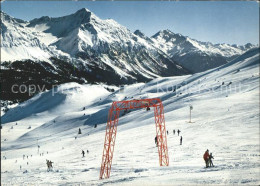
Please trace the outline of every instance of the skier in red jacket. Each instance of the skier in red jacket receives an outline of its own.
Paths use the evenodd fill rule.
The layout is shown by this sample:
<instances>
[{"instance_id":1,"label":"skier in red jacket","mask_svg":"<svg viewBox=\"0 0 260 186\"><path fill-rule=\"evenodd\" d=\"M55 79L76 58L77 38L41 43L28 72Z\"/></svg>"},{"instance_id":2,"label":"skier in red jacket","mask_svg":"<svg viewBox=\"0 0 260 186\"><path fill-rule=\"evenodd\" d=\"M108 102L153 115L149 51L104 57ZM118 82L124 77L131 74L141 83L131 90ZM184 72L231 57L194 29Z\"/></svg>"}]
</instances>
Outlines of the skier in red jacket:
<instances>
[{"instance_id":1,"label":"skier in red jacket","mask_svg":"<svg viewBox=\"0 0 260 186\"><path fill-rule=\"evenodd\" d=\"M203 156L204 161L205 159L206 168L209 167L209 150L207 149Z\"/></svg>"}]
</instances>

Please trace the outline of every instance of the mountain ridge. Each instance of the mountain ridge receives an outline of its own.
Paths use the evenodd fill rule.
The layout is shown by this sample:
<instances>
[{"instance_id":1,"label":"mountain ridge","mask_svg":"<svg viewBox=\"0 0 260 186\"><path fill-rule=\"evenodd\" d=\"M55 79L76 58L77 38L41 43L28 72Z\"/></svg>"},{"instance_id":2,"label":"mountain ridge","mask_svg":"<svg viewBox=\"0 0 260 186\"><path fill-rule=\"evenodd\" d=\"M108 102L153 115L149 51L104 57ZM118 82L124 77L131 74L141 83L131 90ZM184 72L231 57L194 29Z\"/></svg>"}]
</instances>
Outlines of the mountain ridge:
<instances>
[{"instance_id":1,"label":"mountain ridge","mask_svg":"<svg viewBox=\"0 0 260 186\"><path fill-rule=\"evenodd\" d=\"M153 44L157 47L162 49L166 53L174 60L178 61L180 64L194 73L203 71L220 66L228 62L249 50L253 48L257 48L258 46L249 43L245 45L240 45L218 44L214 44L210 42L202 42L195 39L192 39L187 36L183 36L182 34L176 34L169 30L161 30L151 37Z\"/></svg>"},{"instance_id":2,"label":"mountain ridge","mask_svg":"<svg viewBox=\"0 0 260 186\"><path fill-rule=\"evenodd\" d=\"M87 9L83 8L72 14L55 18L45 16L28 21L17 19L1 12L1 46L1 61L5 63L0 65L5 69L2 73L2 77L5 81L13 82L11 74L15 73L16 79L25 79L37 76L35 74L25 73L27 64L30 68L37 68L32 70L32 73L36 72L38 67L41 73L42 79L48 79L40 84L47 84L49 88L53 83L57 84L72 81L83 83L90 83L127 84L138 82L145 82L157 77L176 76L199 72L225 64L230 60L242 53L242 49L249 50L246 48L255 47L251 44L243 47L239 46L219 45L218 48L210 42L202 42L194 40L180 34L176 34L169 30L163 30L150 37L145 36L140 30L133 32L111 19L101 19L93 13ZM234 50L237 47L235 55L225 49ZM220 53L221 49L225 52ZM10 93L10 89L6 92Z\"/></svg>"},{"instance_id":3,"label":"mountain ridge","mask_svg":"<svg viewBox=\"0 0 260 186\"><path fill-rule=\"evenodd\" d=\"M103 20L99 18L94 14L86 9L81 9L73 14L66 16L56 18L42 17L28 22L16 23L15 18L8 20L2 19L0 23L9 29L2 30L1 35L2 40L1 47L2 58L4 70L1 75L6 82L18 82L9 76L16 74L15 78L21 80L19 83L24 83L26 79L30 79L36 76L35 71L41 72L42 80L37 79L34 83L47 84L49 88L53 83L57 84L72 81L83 83L91 83L126 84L137 82L144 82L152 79L156 77L167 76L172 76L188 74L190 72L184 68L162 51L151 45L145 40L137 36L125 27L110 19ZM3 86L7 87L6 96L8 98L11 93L11 86ZM26 66L39 69L33 69L31 74L26 71ZM50 67L45 62L49 63ZM47 70L43 71L44 67Z\"/></svg>"}]
</instances>

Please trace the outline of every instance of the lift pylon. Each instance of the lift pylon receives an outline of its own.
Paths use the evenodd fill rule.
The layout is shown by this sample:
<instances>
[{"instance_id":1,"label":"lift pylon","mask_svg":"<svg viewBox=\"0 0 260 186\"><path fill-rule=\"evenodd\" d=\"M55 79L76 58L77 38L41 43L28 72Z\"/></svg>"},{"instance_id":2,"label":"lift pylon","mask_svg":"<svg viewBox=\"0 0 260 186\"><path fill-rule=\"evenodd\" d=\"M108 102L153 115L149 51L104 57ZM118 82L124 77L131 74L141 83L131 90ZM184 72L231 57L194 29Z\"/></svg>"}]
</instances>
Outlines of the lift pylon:
<instances>
[{"instance_id":1,"label":"lift pylon","mask_svg":"<svg viewBox=\"0 0 260 186\"><path fill-rule=\"evenodd\" d=\"M100 172L100 179L109 178L110 176L113 155L117 130L118 121L120 113L120 111L125 110L133 109L146 108L154 107L154 111L156 130L157 142L158 146L159 162L160 166L169 166L169 161L167 144L167 140L165 122L163 104L159 98L151 98L153 99L131 100L123 101L119 101L113 102L108 114L108 118L105 137L104 147Z\"/></svg>"}]
</instances>

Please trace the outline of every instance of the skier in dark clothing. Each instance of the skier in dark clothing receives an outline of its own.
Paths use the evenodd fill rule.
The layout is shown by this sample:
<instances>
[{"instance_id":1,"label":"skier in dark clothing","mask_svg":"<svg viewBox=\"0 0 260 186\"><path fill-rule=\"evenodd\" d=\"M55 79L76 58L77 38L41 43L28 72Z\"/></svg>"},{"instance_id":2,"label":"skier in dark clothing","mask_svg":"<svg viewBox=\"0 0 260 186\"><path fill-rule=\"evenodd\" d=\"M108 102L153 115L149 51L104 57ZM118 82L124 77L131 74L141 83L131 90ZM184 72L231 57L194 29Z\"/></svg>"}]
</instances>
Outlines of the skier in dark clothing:
<instances>
[{"instance_id":1,"label":"skier in dark clothing","mask_svg":"<svg viewBox=\"0 0 260 186\"><path fill-rule=\"evenodd\" d=\"M83 149L82 152L83 158L85 155L85 153Z\"/></svg>"},{"instance_id":2,"label":"skier in dark clothing","mask_svg":"<svg viewBox=\"0 0 260 186\"><path fill-rule=\"evenodd\" d=\"M175 135L175 130L173 130L173 134Z\"/></svg>"},{"instance_id":3,"label":"skier in dark clothing","mask_svg":"<svg viewBox=\"0 0 260 186\"><path fill-rule=\"evenodd\" d=\"M168 134L168 129L167 131L167 136Z\"/></svg>"},{"instance_id":4,"label":"skier in dark clothing","mask_svg":"<svg viewBox=\"0 0 260 186\"><path fill-rule=\"evenodd\" d=\"M214 167L212 160L213 159L215 158L213 157L212 153L210 153L209 158L209 164L210 168L212 165Z\"/></svg>"},{"instance_id":5,"label":"skier in dark clothing","mask_svg":"<svg viewBox=\"0 0 260 186\"><path fill-rule=\"evenodd\" d=\"M53 168L52 164L55 163L50 160L46 160L47 168L47 170L48 172L52 170Z\"/></svg>"},{"instance_id":6,"label":"skier in dark clothing","mask_svg":"<svg viewBox=\"0 0 260 186\"><path fill-rule=\"evenodd\" d=\"M156 146L158 146L157 139L157 135L155 138L155 142Z\"/></svg>"},{"instance_id":7,"label":"skier in dark clothing","mask_svg":"<svg viewBox=\"0 0 260 186\"><path fill-rule=\"evenodd\" d=\"M182 145L182 137L181 135L180 141L180 145Z\"/></svg>"},{"instance_id":8,"label":"skier in dark clothing","mask_svg":"<svg viewBox=\"0 0 260 186\"><path fill-rule=\"evenodd\" d=\"M178 137L180 132L181 132L178 128L177 134L178 132Z\"/></svg>"}]
</instances>

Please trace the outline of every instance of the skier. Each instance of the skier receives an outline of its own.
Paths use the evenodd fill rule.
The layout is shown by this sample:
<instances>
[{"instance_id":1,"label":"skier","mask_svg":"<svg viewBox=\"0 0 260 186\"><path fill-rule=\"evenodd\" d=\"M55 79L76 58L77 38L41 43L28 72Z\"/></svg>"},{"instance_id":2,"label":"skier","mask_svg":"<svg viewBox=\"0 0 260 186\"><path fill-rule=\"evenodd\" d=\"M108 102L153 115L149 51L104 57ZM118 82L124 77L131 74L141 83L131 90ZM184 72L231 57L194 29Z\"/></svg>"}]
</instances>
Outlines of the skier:
<instances>
[{"instance_id":1,"label":"skier","mask_svg":"<svg viewBox=\"0 0 260 186\"><path fill-rule=\"evenodd\" d=\"M209 162L209 150L207 149L203 156L204 162L205 160L206 167L207 169Z\"/></svg>"},{"instance_id":2,"label":"skier","mask_svg":"<svg viewBox=\"0 0 260 186\"><path fill-rule=\"evenodd\" d=\"M215 158L213 157L212 153L210 153L209 158L209 164L210 168L212 165L214 167L212 160L213 159Z\"/></svg>"},{"instance_id":3,"label":"skier","mask_svg":"<svg viewBox=\"0 0 260 186\"><path fill-rule=\"evenodd\" d=\"M47 169L47 171L49 171L53 168L52 163L54 162L50 162L52 161L46 159Z\"/></svg>"},{"instance_id":4,"label":"skier","mask_svg":"<svg viewBox=\"0 0 260 186\"><path fill-rule=\"evenodd\" d=\"M87 151L87 155L89 153L88 149Z\"/></svg>"},{"instance_id":5,"label":"skier","mask_svg":"<svg viewBox=\"0 0 260 186\"><path fill-rule=\"evenodd\" d=\"M82 152L83 158L85 155L85 153L83 149Z\"/></svg>"},{"instance_id":6,"label":"skier","mask_svg":"<svg viewBox=\"0 0 260 186\"><path fill-rule=\"evenodd\" d=\"M181 135L180 141L180 145L182 145L182 137Z\"/></svg>"},{"instance_id":7,"label":"skier","mask_svg":"<svg viewBox=\"0 0 260 186\"><path fill-rule=\"evenodd\" d=\"M156 146L158 146L157 141L157 135L155 138L155 142Z\"/></svg>"},{"instance_id":8,"label":"skier","mask_svg":"<svg viewBox=\"0 0 260 186\"><path fill-rule=\"evenodd\" d=\"M175 136L175 130L174 128L173 133Z\"/></svg>"},{"instance_id":9,"label":"skier","mask_svg":"<svg viewBox=\"0 0 260 186\"><path fill-rule=\"evenodd\" d=\"M78 133L78 134L82 134L81 131L80 127Z\"/></svg>"},{"instance_id":10,"label":"skier","mask_svg":"<svg viewBox=\"0 0 260 186\"><path fill-rule=\"evenodd\" d=\"M25 155L23 155L23 160L25 157Z\"/></svg>"},{"instance_id":11,"label":"skier","mask_svg":"<svg viewBox=\"0 0 260 186\"><path fill-rule=\"evenodd\" d=\"M168 134L168 129L167 131L167 136Z\"/></svg>"},{"instance_id":12,"label":"skier","mask_svg":"<svg viewBox=\"0 0 260 186\"><path fill-rule=\"evenodd\" d=\"M177 134L178 132L178 137L180 132L181 132L178 128Z\"/></svg>"}]
</instances>

